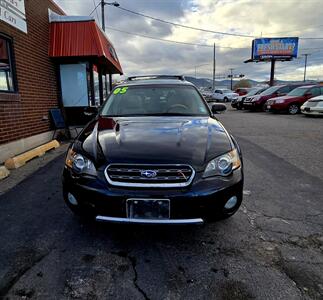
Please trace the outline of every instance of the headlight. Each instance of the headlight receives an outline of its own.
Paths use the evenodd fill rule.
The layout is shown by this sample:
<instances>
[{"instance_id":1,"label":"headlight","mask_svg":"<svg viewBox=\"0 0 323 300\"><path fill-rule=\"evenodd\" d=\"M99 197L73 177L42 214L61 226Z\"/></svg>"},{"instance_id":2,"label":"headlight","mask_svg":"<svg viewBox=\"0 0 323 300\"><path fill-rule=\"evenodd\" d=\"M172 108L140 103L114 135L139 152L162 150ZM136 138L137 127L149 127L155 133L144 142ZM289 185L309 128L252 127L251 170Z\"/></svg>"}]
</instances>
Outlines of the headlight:
<instances>
[{"instance_id":1,"label":"headlight","mask_svg":"<svg viewBox=\"0 0 323 300\"><path fill-rule=\"evenodd\" d=\"M204 178L214 176L229 176L232 172L234 170L240 167L241 163L239 155L237 149L233 149L233 150L210 161L207 166L204 172L203 177Z\"/></svg>"},{"instance_id":2,"label":"headlight","mask_svg":"<svg viewBox=\"0 0 323 300\"><path fill-rule=\"evenodd\" d=\"M88 159L82 155L77 153L71 148L70 148L67 154L65 164L69 167L73 169L75 171L79 173L88 173L92 174L96 172L96 169L94 165L91 160Z\"/></svg>"}]
</instances>

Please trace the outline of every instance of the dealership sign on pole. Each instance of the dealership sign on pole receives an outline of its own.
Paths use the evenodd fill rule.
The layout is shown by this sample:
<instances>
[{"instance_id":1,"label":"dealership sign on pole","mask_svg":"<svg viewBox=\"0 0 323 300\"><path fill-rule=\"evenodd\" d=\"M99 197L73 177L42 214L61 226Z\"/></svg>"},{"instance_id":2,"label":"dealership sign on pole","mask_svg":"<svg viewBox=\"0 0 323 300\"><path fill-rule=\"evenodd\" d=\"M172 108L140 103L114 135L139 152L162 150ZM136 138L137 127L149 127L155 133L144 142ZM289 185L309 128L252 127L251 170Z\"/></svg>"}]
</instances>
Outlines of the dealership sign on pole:
<instances>
[{"instance_id":1,"label":"dealership sign on pole","mask_svg":"<svg viewBox=\"0 0 323 300\"><path fill-rule=\"evenodd\" d=\"M298 49L298 37L289 37L287 38L260 38L253 40L252 47L252 59L255 60L278 59L289 59L297 57Z\"/></svg>"},{"instance_id":2,"label":"dealership sign on pole","mask_svg":"<svg viewBox=\"0 0 323 300\"><path fill-rule=\"evenodd\" d=\"M0 20L1 20L22 31L26 33L27 33L27 28L25 10L25 5L24 0L0 0Z\"/></svg>"}]
</instances>

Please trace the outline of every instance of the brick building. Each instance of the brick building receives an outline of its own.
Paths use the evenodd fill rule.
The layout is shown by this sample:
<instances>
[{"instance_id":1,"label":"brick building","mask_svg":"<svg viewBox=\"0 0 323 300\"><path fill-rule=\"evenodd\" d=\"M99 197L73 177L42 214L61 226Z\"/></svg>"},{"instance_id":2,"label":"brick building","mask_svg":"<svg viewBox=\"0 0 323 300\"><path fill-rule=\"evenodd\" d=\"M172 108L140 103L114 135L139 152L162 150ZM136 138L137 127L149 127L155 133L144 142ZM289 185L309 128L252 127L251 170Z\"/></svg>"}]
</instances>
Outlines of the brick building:
<instances>
[{"instance_id":1,"label":"brick building","mask_svg":"<svg viewBox=\"0 0 323 300\"><path fill-rule=\"evenodd\" d=\"M49 116L50 109L64 106L69 100L62 88L66 82L70 84L85 85L82 89L86 91L86 103L81 106L98 105L104 101L108 88L107 73L123 73L116 55L111 58L111 53L115 53L112 44L99 29L92 18L84 17L67 17L62 10L51 0L2 0L0 4L0 164L6 159L14 155L21 153L48 141L52 138L53 130ZM84 28L94 27L98 32L89 31L89 36L84 36L78 40L94 38L99 35L100 42L110 49L110 54L103 50L99 53L85 52L89 49L78 49L83 45L76 45L71 36L66 35L71 26L76 28L73 34L78 34L77 29L80 25ZM69 49L75 49L70 54L59 48L60 43L69 44ZM84 66L84 76L86 83L76 82L80 76L82 67ZM67 105L72 119L74 109L79 112L80 107L71 108L71 105Z\"/></svg>"}]
</instances>

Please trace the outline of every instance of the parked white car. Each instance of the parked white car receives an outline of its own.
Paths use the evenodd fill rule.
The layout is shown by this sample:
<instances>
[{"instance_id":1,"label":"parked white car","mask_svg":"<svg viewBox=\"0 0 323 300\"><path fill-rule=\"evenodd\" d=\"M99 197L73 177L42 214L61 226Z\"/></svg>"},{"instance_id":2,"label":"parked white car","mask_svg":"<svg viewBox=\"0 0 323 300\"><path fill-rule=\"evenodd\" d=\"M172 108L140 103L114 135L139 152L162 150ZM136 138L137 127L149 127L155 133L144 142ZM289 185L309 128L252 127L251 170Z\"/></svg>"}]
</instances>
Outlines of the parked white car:
<instances>
[{"instance_id":1,"label":"parked white car","mask_svg":"<svg viewBox=\"0 0 323 300\"><path fill-rule=\"evenodd\" d=\"M231 90L227 89L215 89L213 93L211 95L210 100L220 101L227 102L234 100L237 100L239 96L239 94L235 93Z\"/></svg>"},{"instance_id":2,"label":"parked white car","mask_svg":"<svg viewBox=\"0 0 323 300\"><path fill-rule=\"evenodd\" d=\"M306 115L310 115L323 116L323 95L322 95L312 98L304 103L301 107L301 112Z\"/></svg>"}]
</instances>

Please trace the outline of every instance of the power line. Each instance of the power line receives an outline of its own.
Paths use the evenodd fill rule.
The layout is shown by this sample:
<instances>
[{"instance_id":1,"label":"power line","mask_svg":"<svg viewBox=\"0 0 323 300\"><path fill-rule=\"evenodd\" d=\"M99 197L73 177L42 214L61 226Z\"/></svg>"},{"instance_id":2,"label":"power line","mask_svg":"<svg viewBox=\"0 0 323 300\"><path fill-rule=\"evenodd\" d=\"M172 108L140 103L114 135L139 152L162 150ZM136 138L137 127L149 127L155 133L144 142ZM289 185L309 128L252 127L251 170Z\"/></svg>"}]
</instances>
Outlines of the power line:
<instances>
[{"instance_id":1,"label":"power line","mask_svg":"<svg viewBox=\"0 0 323 300\"><path fill-rule=\"evenodd\" d=\"M141 34L134 33L118 29L111 27L106 27L107 29L115 31L120 32L131 35L142 37L155 40L172 43L187 45L198 46L205 47L209 47L213 48L213 46L212 45L197 43L184 42L166 39L159 38ZM249 48L238 48L226 46L216 46L216 48L233 49L251 49Z\"/></svg>"},{"instance_id":2,"label":"power line","mask_svg":"<svg viewBox=\"0 0 323 300\"><path fill-rule=\"evenodd\" d=\"M95 10L96 12L96 10L100 4L100 1L94 8L89 15L91 16L92 15Z\"/></svg>"},{"instance_id":3,"label":"power line","mask_svg":"<svg viewBox=\"0 0 323 300\"><path fill-rule=\"evenodd\" d=\"M98 22L100 23L100 19L98 13L97 8L99 4L97 5L95 4L95 0L93 0L94 9L96 13Z\"/></svg>"},{"instance_id":4,"label":"power line","mask_svg":"<svg viewBox=\"0 0 323 300\"><path fill-rule=\"evenodd\" d=\"M201 28L185 25L169 21L154 17L141 13L132 10L119 6L115 8L117 8L132 14L151 19L160 22L188 29L194 30L211 33L224 35L240 37L247 38L256 38L256 36L246 34L238 33L233 33L217 31ZM307 40L323 40L323 37L300 37L300 39Z\"/></svg>"},{"instance_id":5,"label":"power line","mask_svg":"<svg viewBox=\"0 0 323 300\"><path fill-rule=\"evenodd\" d=\"M211 33L226 35L231 36L241 37L250 38L254 38L254 36L245 34L232 33L216 31L207 29L199 28L191 26L181 24L168 21L158 18L147 15L134 11L118 6L120 7L115 7L117 8L127 12L133 14L147 18L157 21L175 26L181 27L194 30L206 32Z\"/></svg>"}]
</instances>

